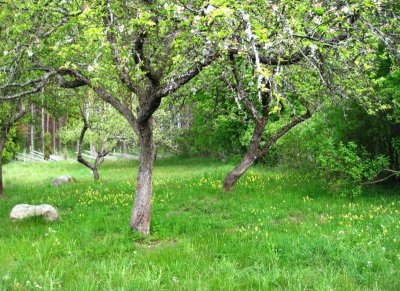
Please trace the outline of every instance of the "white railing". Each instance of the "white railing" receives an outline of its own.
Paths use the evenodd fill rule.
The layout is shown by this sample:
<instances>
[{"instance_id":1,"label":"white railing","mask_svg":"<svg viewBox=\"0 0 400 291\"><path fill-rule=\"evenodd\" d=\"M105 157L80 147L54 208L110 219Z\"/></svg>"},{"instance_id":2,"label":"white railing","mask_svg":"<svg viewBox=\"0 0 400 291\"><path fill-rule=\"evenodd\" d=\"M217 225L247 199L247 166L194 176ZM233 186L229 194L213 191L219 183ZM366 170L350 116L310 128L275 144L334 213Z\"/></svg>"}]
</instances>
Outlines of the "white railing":
<instances>
[{"instance_id":1,"label":"white railing","mask_svg":"<svg viewBox=\"0 0 400 291\"><path fill-rule=\"evenodd\" d=\"M67 160L68 161L75 161L75 160L61 156L57 155L50 155L50 156L49 160L44 160L44 154L41 152L35 150L29 153L25 152L16 154L16 159L17 161L26 162L46 162L50 161L50 162Z\"/></svg>"}]
</instances>

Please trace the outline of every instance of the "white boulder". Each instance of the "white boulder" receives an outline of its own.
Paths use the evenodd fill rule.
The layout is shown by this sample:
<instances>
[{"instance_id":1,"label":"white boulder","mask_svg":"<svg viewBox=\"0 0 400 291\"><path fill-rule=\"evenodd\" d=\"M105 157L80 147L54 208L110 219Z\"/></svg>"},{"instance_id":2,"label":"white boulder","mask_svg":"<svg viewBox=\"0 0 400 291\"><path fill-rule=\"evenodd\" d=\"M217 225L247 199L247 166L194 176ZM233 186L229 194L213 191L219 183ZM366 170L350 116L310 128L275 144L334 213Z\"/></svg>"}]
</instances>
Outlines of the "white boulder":
<instances>
[{"instance_id":1,"label":"white boulder","mask_svg":"<svg viewBox=\"0 0 400 291\"><path fill-rule=\"evenodd\" d=\"M44 220L52 222L55 221L59 219L59 215L57 209L52 206L47 204L37 205L21 204L17 204L19 205L14 206L10 214L10 218L14 220L21 220L29 217L38 216L43 216Z\"/></svg>"},{"instance_id":2,"label":"white boulder","mask_svg":"<svg viewBox=\"0 0 400 291\"><path fill-rule=\"evenodd\" d=\"M64 184L70 183L73 182L73 178L71 176L65 175L63 176L61 176L53 180L52 185L54 186L58 186Z\"/></svg>"}]
</instances>

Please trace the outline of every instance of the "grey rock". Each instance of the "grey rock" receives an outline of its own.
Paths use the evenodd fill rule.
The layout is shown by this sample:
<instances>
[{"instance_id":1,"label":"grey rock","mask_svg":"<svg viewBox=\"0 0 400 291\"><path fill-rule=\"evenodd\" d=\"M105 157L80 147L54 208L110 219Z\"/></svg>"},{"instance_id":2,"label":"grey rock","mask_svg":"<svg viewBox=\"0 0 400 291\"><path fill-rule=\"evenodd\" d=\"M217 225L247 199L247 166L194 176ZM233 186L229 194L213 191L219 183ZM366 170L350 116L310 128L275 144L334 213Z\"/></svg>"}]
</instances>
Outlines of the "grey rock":
<instances>
[{"instance_id":1,"label":"grey rock","mask_svg":"<svg viewBox=\"0 0 400 291\"><path fill-rule=\"evenodd\" d=\"M19 205L14 206L10 214L10 218L13 220L22 220L29 217L40 216L41 216L47 221L53 222L59 219L59 215L57 209L52 206L47 204L37 205L21 204L17 204Z\"/></svg>"},{"instance_id":2,"label":"grey rock","mask_svg":"<svg viewBox=\"0 0 400 291\"><path fill-rule=\"evenodd\" d=\"M65 175L63 176L61 176L53 180L52 183L53 186L58 186L69 183L73 182L73 178L71 176Z\"/></svg>"}]
</instances>

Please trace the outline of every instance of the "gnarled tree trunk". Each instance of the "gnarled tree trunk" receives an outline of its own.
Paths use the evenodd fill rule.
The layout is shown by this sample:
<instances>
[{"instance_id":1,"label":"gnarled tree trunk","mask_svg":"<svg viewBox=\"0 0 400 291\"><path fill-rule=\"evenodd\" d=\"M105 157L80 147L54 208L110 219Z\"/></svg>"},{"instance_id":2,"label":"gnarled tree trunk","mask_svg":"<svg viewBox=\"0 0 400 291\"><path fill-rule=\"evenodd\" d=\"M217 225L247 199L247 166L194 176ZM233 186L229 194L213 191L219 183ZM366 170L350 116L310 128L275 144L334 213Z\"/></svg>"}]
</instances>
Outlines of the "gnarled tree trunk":
<instances>
[{"instance_id":1,"label":"gnarled tree trunk","mask_svg":"<svg viewBox=\"0 0 400 291\"><path fill-rule=\"evenodd\" d=\"M155 145L153 141L153 134L152 117L148 121L143 124L138 124L139 136L139 142L141 150L140 157L135 197L130 224L131 228L145 234L150 234L151 205L152 191L152 175L155 152Z\"/></svg>"}]
</instances>

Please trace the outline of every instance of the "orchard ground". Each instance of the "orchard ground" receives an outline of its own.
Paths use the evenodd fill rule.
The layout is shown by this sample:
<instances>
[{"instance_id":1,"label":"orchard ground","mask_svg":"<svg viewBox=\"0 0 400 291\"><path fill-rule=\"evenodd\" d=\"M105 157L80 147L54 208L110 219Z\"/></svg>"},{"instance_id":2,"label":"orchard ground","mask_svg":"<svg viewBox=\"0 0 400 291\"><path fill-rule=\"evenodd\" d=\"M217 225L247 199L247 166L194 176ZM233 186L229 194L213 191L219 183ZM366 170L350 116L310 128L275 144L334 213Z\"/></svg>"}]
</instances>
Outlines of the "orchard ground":
<instances>
[{"instance_id":1,"label":"orchard ground","mask_svg":"<svg viewBox=\"0 0 400 291\"><path fill-rule=\"evenodd\" d=\"M286 290L310 289L325 290L400 290L400 191L374 187L367 189L362 197L352 199L335 196L322 181L310 172L256 167L247 173L231 193L221 191L221 181L232 165L206 160L190 159L157 160L155 171L151 237L142 237L128 228L137 165L136 161L106 162L100 170L101 180L96 183L87 169L76 163L51 163L31 164L13 163L5 166L6 199L0 200L0 290L29 290L33 289L56 290L257 290L281 289ZM36 218L14 223L8 218L12 207L20 203L38 204L50 203L59 209L62 220L55 223L46 223L42 219ZM76 183L59 187L50 186L52 179L68 173L77 179Z\"/></svg>"}]
</instances>

